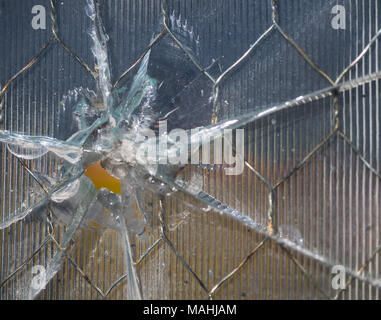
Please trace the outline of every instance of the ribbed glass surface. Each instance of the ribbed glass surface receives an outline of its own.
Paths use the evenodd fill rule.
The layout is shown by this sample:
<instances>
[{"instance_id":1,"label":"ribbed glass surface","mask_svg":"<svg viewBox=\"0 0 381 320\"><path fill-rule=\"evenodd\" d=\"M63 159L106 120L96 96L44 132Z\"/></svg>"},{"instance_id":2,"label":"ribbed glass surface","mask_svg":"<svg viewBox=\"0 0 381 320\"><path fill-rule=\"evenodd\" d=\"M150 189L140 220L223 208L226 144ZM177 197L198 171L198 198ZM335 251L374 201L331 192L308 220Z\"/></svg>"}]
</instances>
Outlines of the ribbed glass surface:
<instances>
[{"instance_id":1,"label":"ribbed glass surface","mask_svg":"<svg viewBox=\"0 0 381 320\"><path fill-rule=\"evenodd\" d=\"M55 221L55 240L61 244L61 248L49 238L45 214L34 213L8 225L24 209L38 202L45 194L26 167L41 176L53 177L59 173L59 159L52 153L20 162L4 143L0 143L0 299L130 299L133 286L131 277L135 278L142 299L380 299L381 229L381 111L380 107L381 49L381 5L378 0L281 0L169 0L164 5L169 23L167 30L163 24L162 2L154 0L99 0L99 14L109 39L107 43L112 84L136 62L140 63L148 45L162 32L150 51L151 64L158 67L156 77L166 91L176 81L185 87L173 98L170 91L162 95L155 108L163 107L161 116L178 106L185 116L174 116L171 127L188 129L205 125L205 121L223 124L239 119L234 129L244 129L243 173L227 176L223 166L186 165L176 177L166 176L170 187L180 178L189 186L197 185L197 195L184 189L165 195L144 188L140 194L145 211L152 216L153 231L143 238L130 233L126 237L120 232L103 224L79 224L68 239L73 222ZM55 29L52 23L50 0L37 1L46 11L46 29L35 30L32 26L34 2L26 0L0 0L0 89L32 60L32 64L2 91L3 119L0 129L33 136L61 137L59 122L63 118L62 101L76 87L97 91L97 82L84 66L97 70L88 31L92 24L85 11L86 1L71 0L53 1ZM44 289L35 295L30 291L36 265L58 268ZM335 265L345 270L345 289L337 289L332 286ZM176 34L177 24L196 37L197 51ZM129 87L139 68L138 64L119 84ZM126 238L130 243L133 264L126 255ZM172 46L176 60L172 63L165 50ZM208 107L203 95L209 92L212 98ZM68 219L79 214L79 210L72 210Z\"/></svg>"}]
</instances>

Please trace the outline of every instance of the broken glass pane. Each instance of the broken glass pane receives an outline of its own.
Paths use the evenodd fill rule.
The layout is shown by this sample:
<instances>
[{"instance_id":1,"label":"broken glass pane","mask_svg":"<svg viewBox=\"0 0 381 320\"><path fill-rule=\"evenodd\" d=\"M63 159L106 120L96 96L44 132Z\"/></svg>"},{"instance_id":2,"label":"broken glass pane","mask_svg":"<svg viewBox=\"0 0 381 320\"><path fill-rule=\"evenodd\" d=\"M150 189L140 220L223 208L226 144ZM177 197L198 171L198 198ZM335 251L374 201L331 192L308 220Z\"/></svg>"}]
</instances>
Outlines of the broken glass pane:
<instances>
[{"instance_id":1,"label":"broken glass pane","mask_svg":"<svg viewBox=\"0 0 381 320\"><path fill-rule=\"evenodd\" d=\"M135 2L85 0L70 8L69 1L46 3L46 9L51 11L51 34L42 50L54 43L73 67L62 66L62 73L84 72L83 82L69 81L69 87L37 112L18 106L17 112L11 109L13 93L6 90L13 80L4 86L1 97L4 115L4 127L0 132L3 156L1 194L1 296L7 298L58 298L83 297L140 299L145 298L293 298L378 297L380 286L378 270L381 246L378 242L379 224L379 104L379 23L372 13L381 10L376 4L361 4L349 0L346 6L337 6L335 1L300 2L297 6L273 0L261 3L226 1L222 7L192 2L198 13L186 8L184 1L163 1L162 7L155 3L139 24L131 23L126 33L113 24L112 11L118 16L126 4L134 22L146 4ZM86 20L86 28L73 28L80 32L87 30L87 40L66 39L59 17L64 15ZM332 285L331 274L335 267L341 267L349 282L339 290ZM30 67L38 69L40 60L49 58L39 54L16 78ZM123 67L124 51L139 59ZM80 54L87 45L91 48L85 60ZM352 289L350 279L357 283L356 289ZM4 10L15 10L10 4ZM48 122L48 130L41 129Z\"/></svg>"}]
</instances>

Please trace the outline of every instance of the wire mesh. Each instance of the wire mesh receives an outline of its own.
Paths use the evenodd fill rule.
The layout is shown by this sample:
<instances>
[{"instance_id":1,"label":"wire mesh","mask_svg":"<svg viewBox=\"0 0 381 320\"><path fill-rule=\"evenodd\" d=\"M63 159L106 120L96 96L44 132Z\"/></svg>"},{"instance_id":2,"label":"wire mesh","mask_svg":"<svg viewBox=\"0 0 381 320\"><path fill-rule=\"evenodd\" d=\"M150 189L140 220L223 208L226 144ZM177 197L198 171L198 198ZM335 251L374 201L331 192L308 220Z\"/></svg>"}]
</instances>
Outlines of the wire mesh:
<instances>
[{"instance_id":1,"label":"wire mesh","mask_svg":"<svg viewBox=\"0 0 381 320\"><path fill-rule=\"evenodd\" d=\"M114 89L132 74L149 51L166 37L179 47L194 66L213 85L214 97L212 122L217 123L241 114L250 116L251 121L246 126L245 168L242 175L227 178L221 170L187 167L182 174L187 177L202 177L204 196L175 198L145 194L157 214L159 229L146 241L130 236L143 299L182 299L206 298L215 299L346 299L379 299L380 227L380 126L379 89L381 73L379 67L380 6L377 1L365 0L341 1L350 13L349 31L341 33L318 25L332 17L330 11L339 1L317 1L313 3L269 0L261 2L245 1L161 1L104 1L101 6L109 16L110 47L131 48L125 61L119 54L112 71L126 70L115 80ZM31 281L32 266L53 259L64 261L63 266L39 297L54 299L129 298L120 235L110 230L78 230L79 226L54 225L48 212L46 221L34 222L21 221L0 231L1 263L0 294L2 298L25 298L22 288ZM89 86L98 76L97 67L91 68L83 57L90 44L77 40L85 25L75 28L75 37L62 40L59 26L70 11L69 1L61 2L50 0L51 33L33 58L5 82L0 95L4 128L13 131L54 136L55 106L63 95L39 97L40 107L31 108L38 93L23 93L29 87L42 91L31 77L33 73L44 80L44 85L54 92L53 85L64 85L61 77L70 77L70 86ZM54 158L25 162L2 147L1 216L4 224L28 197L31 185L37 183L44 191L44 184L32 172L37 166L49 173L55 170ZM171 29L170 14L174 10L183 13L196 28L208 49L199 62ZM345 290L335 290L331 287L332 269L336 265L344 265L348 280ZM252 218L260 227L250 228L224 215L227 210L242 213ZM221 58L217 75L205 68L211 56ZM122 19L133 21L126 32L115 32ZM5 74L10 74L20 61L2 67ZM154 31L156 35L145 49L144 43ZM52 66L57 59L64 70L54 70ZM162 22L163 29L157 32L158 20ZM74 10L76 17L81 21L81 12ZM14 48L22 48L22 37ZM202 210L206 204L211 207L209 211Z\"/></svg>"}]
</instances>

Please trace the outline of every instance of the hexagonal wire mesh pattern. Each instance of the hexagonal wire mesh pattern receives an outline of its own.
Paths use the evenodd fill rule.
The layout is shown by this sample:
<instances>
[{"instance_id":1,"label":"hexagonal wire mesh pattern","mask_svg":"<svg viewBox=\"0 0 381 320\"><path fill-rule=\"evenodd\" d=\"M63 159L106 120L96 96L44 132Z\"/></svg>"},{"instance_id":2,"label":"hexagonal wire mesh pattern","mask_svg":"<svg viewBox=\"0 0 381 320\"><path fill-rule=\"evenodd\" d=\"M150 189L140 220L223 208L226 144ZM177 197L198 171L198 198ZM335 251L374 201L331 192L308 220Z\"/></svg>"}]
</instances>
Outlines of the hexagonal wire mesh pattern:
<instances>
[{"instance_id":1,"label":"hexagonal wire mesh pattern","mask_svg":"<svg viewBox=\"0 0 381 320\"><path fill-rule=\"evenodd\" d=\"M43 219L28 219L17 214L36 189L44 190L44 184L33 172L36 167L50 176L57 169L54 157L46 156L31 161L18 158L2 144L1 151L0 299L32 298L51 299L131 299L129 273L133 273L138 284L140 298L152 299L378 299L381 285L379 280L380 256L380 122L379 92L381 72L379 68L381 24L379 20L380 6L377 0L317 1L268 0L264 1L237 0L205 1L99 0L99 11L109 38L108 44L115 88L132 77L149 51L166 39L176 46L213 89L214 99L212 123L220 123L235 118L250 119L241 126L245 131L244 172L237 176L226 176L223 170L188 165L181 173L186 181L195 177L203 182L201 193L161 196L146 191L145 200L156 215L159 228L146 239L127 235L132 251L130 268L121 234L101 226L85 228L74 222L54 225L49 214ZM90 22L84 13L85 1L4 1L0 3L0 29L4 35L0 65L2 129L33 135L56 136L55 127L62 96L75 87L94 88L99 69L92 66L91 40L86 33ZM200 53L196 58L173 32L169 17L172 13L199 35ZM28 290L36 265L50 266L55 264L59 267L43 291L31 296ZM50 14L46 30L35 30L30 26L32 6L41 4ZM332 286L332 270L337 264L345 268L346 280L344 289L335 290ZM335 28L333 22L338 4L344 12L345 26ZM207 68L212 62L218 71ZM234 217L248 217L246 222Z\"/></svg>"}]
</instances>

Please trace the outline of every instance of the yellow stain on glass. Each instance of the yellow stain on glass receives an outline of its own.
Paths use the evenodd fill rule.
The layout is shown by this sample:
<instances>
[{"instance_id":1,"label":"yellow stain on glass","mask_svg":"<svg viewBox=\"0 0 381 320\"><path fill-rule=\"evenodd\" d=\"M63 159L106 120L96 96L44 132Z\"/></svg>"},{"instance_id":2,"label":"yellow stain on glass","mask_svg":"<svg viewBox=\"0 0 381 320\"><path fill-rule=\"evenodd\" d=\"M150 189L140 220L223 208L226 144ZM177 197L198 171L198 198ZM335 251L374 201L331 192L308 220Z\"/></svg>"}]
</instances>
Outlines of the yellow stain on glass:
<instances>
[{"instance_id":1,"label":"yellow stain on glass","mask_svg":"<svg viewBox=\"0 0 381 320\"><path fill-rule=\"evenodd\" d=\"M98 162L86 168L85 173L85 175L91 179L97 189L106 188L112 192L120 194L121 192L121 186L120 181L112 176L101 166L100 162Z\"/></svg>"}]
</instances>

